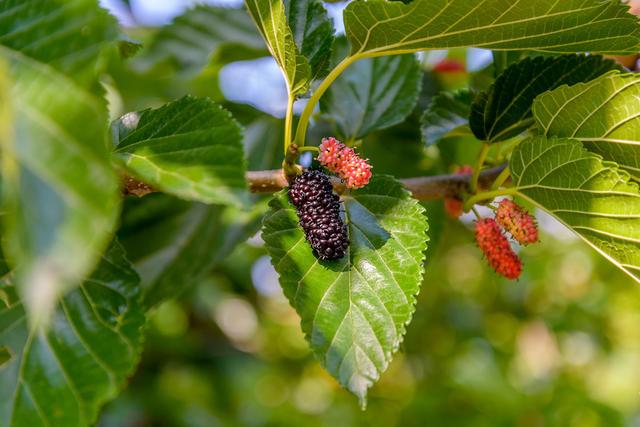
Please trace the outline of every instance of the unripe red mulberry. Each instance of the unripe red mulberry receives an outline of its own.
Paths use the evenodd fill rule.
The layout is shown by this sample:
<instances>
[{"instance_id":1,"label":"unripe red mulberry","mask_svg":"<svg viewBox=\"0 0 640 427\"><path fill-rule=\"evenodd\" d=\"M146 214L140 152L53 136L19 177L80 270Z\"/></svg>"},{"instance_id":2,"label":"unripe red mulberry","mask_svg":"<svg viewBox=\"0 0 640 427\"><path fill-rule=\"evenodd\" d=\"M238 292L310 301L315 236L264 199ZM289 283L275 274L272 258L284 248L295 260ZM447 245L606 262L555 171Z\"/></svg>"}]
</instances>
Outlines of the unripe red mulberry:
<instances>
[{"instance_id":1,"label":"unripe red mulberry","mask_svg":"<svg viewBox=\"0 0 640 427\"><path fill-rule=\"evenodd\" d=\"M347 188L360 188L365 186L369 181L371 177L371 165L368 164L368 160L360 158L354 150L346 146L335 138L332 137L323 139L319 148L320 152L317 159L325 167L332 172L337 174L344 181Z\"/></svg>"},{"instance_id":2,"label":"unripe red mulberry","mask_svg":"<svg viewBox=\"0 0 640 427\"><path fill-rule=\"evenodd\" d=\"M300 224L309 243L318 257L324 260L333 260L343 258L349 245L347 229L340 216L340 205L339 196L335 194L328 176L317 170L308 170L294 179L289 188L290 200L296 208Z\"/></svg>"},{"instance_id":3,"label":"unripe red mulberry","mask_svg":"<svg viewBox=\"0 0 640 427\"><path fill-rule=\"evenodd\" d=\"M538 229L534 218L525 210L520 206L511 200L507 199L503 199L500 203L496 213L496 220L506 231L510 233L512 237L522 245L527 245L538 241Z\"/></svg>"},{"instance_id":4,"label":"unripe red mulberry","mask_svg":"<svg viewBox=\"0 0 640 427\"><path fill-rule=\"evenodd\" d=\"M454 219L458 218L462 215L463 211L463 203L461 199L452 197L450 198L445 198L444 203L444 207L445 211L448 215ZM471 175L473 172L472 166L466 165L456 169L455 174L458 175Z\"/></svg>"},{"instance_id":5,"label":"unripe red mulberry","mask_svg":"<svg viewBox=\"0 0 640 427\"><path fill-rule=\"evenodd\" d=\"M494 219L483 219L476 222L475 232L476 242L486 257L488 262L495 271L505 277L512 280L516 279L520 276L522 269L522 263L520 259L510 246L509 242Z\"/></svg>"}]
</instances>

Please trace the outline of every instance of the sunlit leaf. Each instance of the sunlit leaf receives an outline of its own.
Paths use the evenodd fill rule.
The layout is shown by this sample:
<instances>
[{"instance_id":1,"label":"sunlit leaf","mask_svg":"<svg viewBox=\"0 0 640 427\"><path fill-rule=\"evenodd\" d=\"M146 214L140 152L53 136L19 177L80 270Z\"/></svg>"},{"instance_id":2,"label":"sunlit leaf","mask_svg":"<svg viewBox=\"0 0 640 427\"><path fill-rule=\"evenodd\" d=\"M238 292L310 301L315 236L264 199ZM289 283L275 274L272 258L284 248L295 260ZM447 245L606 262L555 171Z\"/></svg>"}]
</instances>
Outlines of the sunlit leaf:
<instances>
[{"instance_id":1,"label":"sunlit leaf","mask_svg":"<svg viewBox=\"0 0 640 427\"><path fill-rule=\"evenodd\" d=\"M271 202L271 209L264 222L263 236L285 294L302 319L302 327L314 353L328 371L365 404L367 389L374 384L385 370L403 338L406 324L410 321L422 279L424 254L427 244L427 223L424 210L397 181L390 177L378 176L365 188L354 192L344 198L345 219L348 225L350 244L348 255L337 261L321 261L314 256L299 225L294 207L290 204L286 190L275 195Z\"/></svg>"},{"instance_id":2,"label":"sunlit leaf","mask_svg":"<svg viewBox=\"0 0 640 427\"><path fill-rule=\"evenodd\" d=\"M245 164L242 143L242 133L240 127L228 111L206 98L186 97L157 109L127 114L113 125L115 152L125 163L129 172L155 188L184 199L211 203L240 205L246 195Z\"/></svg>"},{"instance_id":3,"label":"sunlit leaf","mask_svg":"<svg viewBox=\"0 0 640 427\"><path fill-rule=\"evenodd\" d=\"M282 70L286 80L289 91L292 96L304 94L308 90L312 72L308 61L299 51L295 43L293 35L287 21L283 0L245 0L246 6L267 44L272 55Z\"/></svg>"},{"instance_id":4,"label":"sunlit leaf","mask_svg":"<svg viewBox=\"0 0 640 427\"><path fill-rule=\"evenodd\" d=\"M139 360L145 317L140 305L138 277L124 257L123 249L116 244L107 252L95 273L79 287L57 301L50 329L46 332L30 328L25 317L25 309L17 296L11 278L0 283L0 289L10 297L7 305L0 301L0 349L4 349L12 358L0 368L0 425L8 427L76 427L93 425L103 404L115 397Z\"/></svg>"},{"instance_id":5,"label":"sunlit leaf","mask_svg":"<svg viewBox=\"0 0 640 427\"><path fill-rule=\"evenodd\" d=\"M549 136L568 137L580 140L589 150L602 155L605 159L614 161L633 175L635 179L640 179L640 104L638 100L640 96L640 75L612 73L590 82L569 87L562 87L538 97L533 108L535 117L541 132Z\"/></svg>"},{"instance_id":6,"label":"sunlit leaf","mask_svg":"<svg viewBox=\"0 0 640 427\"><path fill-rule=\"evenodd\" d=\"M635 53L640 42L640 25L635 17L627 13L629 7L612 0L534 0L484 0L480 1L458 0L416 0L406 3L398 1L369 0L351 2L344 12L346 32L352 46L352 54L356 56L372 56L412 52L429 49L445 49L470 46L496 50L532 50L559 53L587 52L618 53Z\"/></svg>"},{"instance_id":7,"label":"sunlit leaf","mask_svg":"<svg viewBox=\"0 0 640 427\"><path fill-rule=\"evenodd\" d=\"M8 73L4 69L0 75L9 80L2 83L2 101L11 104L0 107L12 111L12 130L2 132L4 226L7 238L3 242L8 258L18 267L16 283L33 322L46 321L58 294L77 285L94 267L111 238L119 208L119 180L111 165L106 136L107 111L105 101L92 94L98 92L97 66L103 46L116 39L115 21L93 1L79 0L64 2L49 2L40 0L0 1L0 57L8 62Z\"/></svg>"},{"instance_id":8,"label":"sunlit leaf","mask_svg":"<svg viewBox=\"0 0 640 427\"><path fill-rule=\"evenodd\" d=\"M605 60L599 56L568 55L559 57L547 57L527 58L513 65L501 74L489 90L481 94L473 103L470 124L472 130L478 139L491 142L497 142L511 138L526 130L535 123L531 110L533 102L538 95L563 85L571 85L582 82L587 82L614 69L621 68L612 60Z\"/></svg>"},{"instance_id":9,"label":"sunlit leaf","mask_svg":"<svg viewBox=\"0 0 640 427\"><path fill-rule=\"evenodd\" d=\"M518 146L512 156L510 164L514 186L520 195L551 214L572 230L615 265L640 282L640 192L636 183L630 182L629 175L611 162L603 161L601 157L586 150L580 142L574 139L548 139L541 136L529 139Z\"/></svg>"}]
</instances>

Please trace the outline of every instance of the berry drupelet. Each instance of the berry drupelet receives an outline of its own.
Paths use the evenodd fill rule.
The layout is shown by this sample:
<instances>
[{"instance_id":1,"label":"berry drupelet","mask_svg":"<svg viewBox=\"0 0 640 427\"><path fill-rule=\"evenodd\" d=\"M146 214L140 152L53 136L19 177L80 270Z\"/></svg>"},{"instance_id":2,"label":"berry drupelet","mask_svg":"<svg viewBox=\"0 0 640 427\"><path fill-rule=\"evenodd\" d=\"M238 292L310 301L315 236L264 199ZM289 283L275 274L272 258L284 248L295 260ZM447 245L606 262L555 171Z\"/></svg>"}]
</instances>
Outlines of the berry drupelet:
<instances>
[{"instance_id":1,"label":"berry drupelet","mask_svg":"<svg viewBox=\"0 0 640 427\"><path fill-rule=\"evenodd\" d=\"M340 200L338 195L334 193L329 177L319 170L308 170L294 179L289 188L289 196L291 201L296 208L300 224L309 243L318 257L324 260L335 260L344 257L349 244L347 229L340 216Z\"/></svg>"}]
</instances>

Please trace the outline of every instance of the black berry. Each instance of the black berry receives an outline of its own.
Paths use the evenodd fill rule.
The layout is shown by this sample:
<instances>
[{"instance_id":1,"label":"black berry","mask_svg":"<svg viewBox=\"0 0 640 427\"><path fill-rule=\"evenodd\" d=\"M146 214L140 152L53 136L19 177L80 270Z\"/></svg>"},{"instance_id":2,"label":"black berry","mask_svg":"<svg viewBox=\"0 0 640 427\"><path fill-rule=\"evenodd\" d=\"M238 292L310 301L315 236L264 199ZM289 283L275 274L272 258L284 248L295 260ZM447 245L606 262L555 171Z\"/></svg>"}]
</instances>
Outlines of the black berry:
<instances>
[{"instance_id":1,"label":"black berry","mask_svg":"<svg viewBox=\"0 0 640 427\"><path fill-rule=\"evenodd\" d=\"M340 216L340 203L339 196L334 193L329 177L319 170L308 170L294 179L290 186L289 191L290 200L296 208L300 224L304 231L307 239L317 256L324 260L335 260L344 257L349 244L347 229Z\"/></svg>"}]
</instances>

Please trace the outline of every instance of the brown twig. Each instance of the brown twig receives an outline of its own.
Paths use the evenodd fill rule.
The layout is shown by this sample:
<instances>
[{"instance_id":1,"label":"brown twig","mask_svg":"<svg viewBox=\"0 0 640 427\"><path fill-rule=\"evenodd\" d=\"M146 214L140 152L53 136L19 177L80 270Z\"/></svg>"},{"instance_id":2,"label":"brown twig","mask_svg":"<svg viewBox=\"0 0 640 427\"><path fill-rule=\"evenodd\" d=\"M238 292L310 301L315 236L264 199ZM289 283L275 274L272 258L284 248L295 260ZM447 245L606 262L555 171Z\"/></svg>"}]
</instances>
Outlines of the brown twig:
<instances>
[{"instance_id":1,"label":"brown twig","mask_svg":"<svg viewBox=\"0 0 640 427\"><path fill-rule=\"evenodd\" d=\"M468 191L470 180L470 175L455 175L454 174L411 178L400 180L417 200L436 200L463 194ZM250 191L254 193L272 193L280 190L288 185L282 169L276 170L254 171L247 172L247 180L249 184ZM131 177L125 177L123 194L129 194L141 197L156 191L151 187ZM478 183L481 189L487 189L507 165L483 171L480 175ZM344 192L344 184L337 178L331 178L335 189L339 193Z\"/></svg>"}]
</instances>

